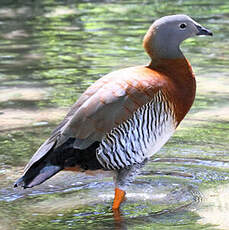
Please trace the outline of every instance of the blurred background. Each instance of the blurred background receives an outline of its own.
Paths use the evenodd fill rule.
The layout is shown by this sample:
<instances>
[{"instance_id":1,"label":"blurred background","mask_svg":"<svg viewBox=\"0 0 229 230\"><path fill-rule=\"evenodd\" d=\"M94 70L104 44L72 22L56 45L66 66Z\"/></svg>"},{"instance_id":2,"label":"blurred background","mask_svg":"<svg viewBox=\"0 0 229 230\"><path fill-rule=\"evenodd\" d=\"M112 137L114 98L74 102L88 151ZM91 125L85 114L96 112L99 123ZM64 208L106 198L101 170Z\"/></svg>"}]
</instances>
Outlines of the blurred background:
<instances>
[{"instance_id":1,"label":"blurred background","mask_svg":"<svg viewBox=\"0 0 229 230\"><path fill-rule=\"evenodd\" d=\"M15 0L0 0L0 230L53 229L204 229L229 229L229 186L228 181L229 173L229 0L140 0ZM99 176L95 177L67 172L60 173L42 185L29 190L12 189L12 184L21 174L26 163L39 146L49 135L52 130L63 118L68 109L77 99L82 92L97 79L111 71L131 66L147 64L149 60L142 47L142 39L148 28L155 19L170 14L187 14L213 32L213 37L198 37L189 39L182 44L182 50L191 63L197 79L197 94L194 106L176 133L162 149L145 167L142 173L128 191L127 200L122 207L120 223L115 222L110 208L113 196L113 187L112 178Z\"/></svg>"}]
</instances>

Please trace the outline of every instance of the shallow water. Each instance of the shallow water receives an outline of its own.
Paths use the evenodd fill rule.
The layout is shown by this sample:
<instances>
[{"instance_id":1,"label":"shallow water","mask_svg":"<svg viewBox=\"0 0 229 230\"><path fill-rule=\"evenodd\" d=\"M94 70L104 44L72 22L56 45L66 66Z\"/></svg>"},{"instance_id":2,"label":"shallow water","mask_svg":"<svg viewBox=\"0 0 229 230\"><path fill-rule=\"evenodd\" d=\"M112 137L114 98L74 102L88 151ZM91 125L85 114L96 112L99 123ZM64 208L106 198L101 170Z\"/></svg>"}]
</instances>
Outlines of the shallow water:
<instances>
[{"instance_id":1,"label":"shallow water","mask_svg":"<svg viewBox=\"0 0 229 230\"><path fill-rule=\"evenodd\" d=\"M0 12L0 146L0 230L51 229L229 229L228 215L229 173L229 32L229 4L227 0L212 1L195 1L191 0L181 1L136 1L132 0L120 1L81 1L69 0L64 2L56 0L30 1L1 1ZM104 74L116 69L148 63L148 59L143 50L141 43L144 34L153 20L164 15L176 13L188 14L213 31L214 37L191 38L183 43L182 50L190 61L196 74L198 85L195 103L190 112L176 133L157 155L145 166L141 174L129 189L126 202L122 205L120 217L115 216L110 209L113 197L113 189L112 178L107 175L93 176L68 172L60 173L40 186L28 190L12 189L12 183L21 175L24 166L34 152L63 117L67 110L87 87Z\"/></svg>"}]
</instances>

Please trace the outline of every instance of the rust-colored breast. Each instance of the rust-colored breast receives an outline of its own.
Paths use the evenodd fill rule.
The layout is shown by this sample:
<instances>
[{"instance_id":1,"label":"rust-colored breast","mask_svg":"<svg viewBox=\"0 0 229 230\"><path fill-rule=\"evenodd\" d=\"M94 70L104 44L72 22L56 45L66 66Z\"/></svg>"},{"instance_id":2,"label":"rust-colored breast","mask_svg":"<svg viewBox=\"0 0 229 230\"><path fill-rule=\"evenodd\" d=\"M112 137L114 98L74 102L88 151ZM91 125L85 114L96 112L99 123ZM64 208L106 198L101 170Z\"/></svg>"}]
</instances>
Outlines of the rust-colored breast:
<instances>
[{"instance_id":1,"label":"rust-colored breast","mask_svg":"<svg viewBox=\"0 0 229 230\"><path fill-rule=\"evenodd\" d=\"M196 84L195 77L190 64L185 57L181 59L164 59L159 61L155 64L151 63L149 67L152 68L162 75L166 83L163 88L163 91L166 96L168 100L172 102L174 106L174 111L178 125L182 121L184 117L190 109L193 103L195 97L196 89Z\"/></svg>"}]
</instances>

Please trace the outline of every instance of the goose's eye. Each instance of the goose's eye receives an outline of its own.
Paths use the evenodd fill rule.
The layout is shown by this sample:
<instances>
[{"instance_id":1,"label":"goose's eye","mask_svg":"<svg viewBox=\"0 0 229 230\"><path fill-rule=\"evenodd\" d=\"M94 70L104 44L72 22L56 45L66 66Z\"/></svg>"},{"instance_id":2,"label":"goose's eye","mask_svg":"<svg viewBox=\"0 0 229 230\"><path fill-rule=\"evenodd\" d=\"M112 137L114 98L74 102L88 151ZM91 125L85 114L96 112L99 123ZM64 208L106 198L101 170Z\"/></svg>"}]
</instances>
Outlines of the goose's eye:
<instances>
[{"instance_id":1,"label":"goose's eye","mask_svg":"<svg viewBox=\"0 0 229 230\"><path fill-rule=\"evenodd\" d=\"M187 24L186 23L182 23L179 25L180 29L184 30L187 26Z\"/></svg>"}]
</instances>

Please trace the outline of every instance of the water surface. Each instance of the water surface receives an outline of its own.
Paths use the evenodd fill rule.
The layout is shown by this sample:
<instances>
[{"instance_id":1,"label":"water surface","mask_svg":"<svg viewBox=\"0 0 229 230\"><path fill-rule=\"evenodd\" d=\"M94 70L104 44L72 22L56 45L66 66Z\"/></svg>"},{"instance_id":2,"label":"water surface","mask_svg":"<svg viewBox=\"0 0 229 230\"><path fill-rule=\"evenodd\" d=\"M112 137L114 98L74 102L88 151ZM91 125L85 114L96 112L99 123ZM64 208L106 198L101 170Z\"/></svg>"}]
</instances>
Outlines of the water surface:
<instances>
[{"instance_id":1,"label":"water surface","mask_svg":"<svg viewBox=\"0 0 229 230\"><path fill-rule=\"evenodd\" d=\"M0 229L8 230L43 229L190 229L229 229L228 217L229 171L229 54L229 4L227 0L211 1L200 0L172 1L149 0L139 1L130 0L120 1L77 1L69 0L64 2L56 0L24 1L1 1L0 12L0 162ZM95 177L88 175L63 172L41 185L29 190L12 189L12 183L21 175L24 166L39 146L48 136L82 92L97 79L110 71L130 66L146 64L149 60L142 48L142 38L153 20L165 15L179 13L187 14L213 31L214 37L191 38L183 43L182 50L190 61L196 75L198 84L196 100L192 109L176 133L162 149L144 168L141 174L129 189L126 202L122 205L120 221L116 221L110 208L112 203L113 193L112 178L106 175Z\"/></svg>"}]
</instances>

